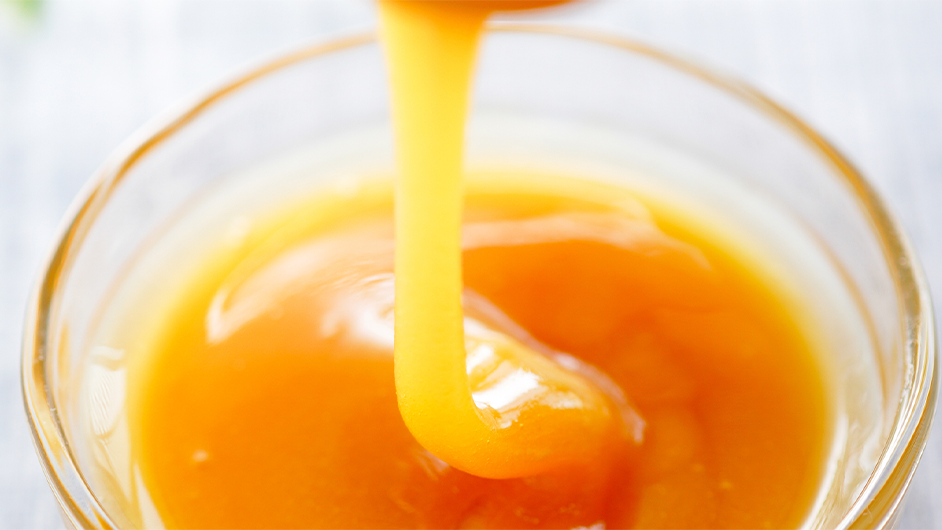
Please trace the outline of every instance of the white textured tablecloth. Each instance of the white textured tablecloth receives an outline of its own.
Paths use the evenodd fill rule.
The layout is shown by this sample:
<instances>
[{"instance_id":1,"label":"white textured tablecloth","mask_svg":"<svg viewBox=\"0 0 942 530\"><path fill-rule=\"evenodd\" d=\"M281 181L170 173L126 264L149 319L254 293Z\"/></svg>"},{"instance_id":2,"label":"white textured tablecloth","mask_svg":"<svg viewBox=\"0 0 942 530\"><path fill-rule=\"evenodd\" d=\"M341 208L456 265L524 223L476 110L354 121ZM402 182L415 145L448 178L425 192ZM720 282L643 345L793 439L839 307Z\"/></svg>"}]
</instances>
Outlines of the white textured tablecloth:
<instances>
[{"instance_id":1,"label":"white textured tablecloth","mask_svg":"<svg viewBox=\"0 0 942 530\"><path fill-rule=\"evenodd\" d=\"M117 144L148 119L178 99L207 86L239 66L302 42L374 24L373 6L369 1L153 0L63 0L23 6L23 0L0 0L0 528L51 528L63 526L30 442L19 390L19 347L27 294L64 213L81 185ZM870 0L614 0L589 2L543 18L638 38L744 78L807 120L849 156L883 194L914 240L937 300L942 300L942 245L940 241L942 186L942 1ZM936 425L921 465L914 478L900 526L904 528L942 528L942 425Z\"/></svg>"}]
</instances>

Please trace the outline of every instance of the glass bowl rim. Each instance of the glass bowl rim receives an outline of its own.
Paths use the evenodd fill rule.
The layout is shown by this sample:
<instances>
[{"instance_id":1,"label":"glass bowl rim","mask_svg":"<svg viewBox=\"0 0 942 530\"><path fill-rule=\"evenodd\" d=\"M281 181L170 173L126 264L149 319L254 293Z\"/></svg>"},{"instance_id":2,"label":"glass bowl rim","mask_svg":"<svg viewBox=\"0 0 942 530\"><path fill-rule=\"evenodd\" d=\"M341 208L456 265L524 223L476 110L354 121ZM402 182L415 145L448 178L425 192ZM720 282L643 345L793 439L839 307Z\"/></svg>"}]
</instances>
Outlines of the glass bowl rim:
<instances>
[{"instance_id":1,"label":"glass bowl rim","mask_svg":"<svg viewBox=\"0 0 942 530\"><path fill-rule=\"evenodd\" d=\"M898 405L891 432L876 467L856 500L837 528L884 527L893 520L924 449L937 400L939 380L933 312L927 282L907 238L876 192L857 169L832 145L800 119L743 81L630 39L589 30L537 24L499 23L489 25L488 32L533 34L562 37L604 45L647 58L713 86L784 127L824 158L851 188L879 240L901 304L900 315L907 368L902 386L905 394ZM77 528L118 528L95 496L80 469L66 437L49 385L45 361L54 301L62 273L67 271L86 233L116 187L138 160L216 103L256 80L310 59L376 42L375 32L363 32L303 46L252 66L214 87L163 112L132 135L96 171L69 208L53 250L30 296L23 341L21 381L25 409L34 443L46 478L64 513Z\"/></svg>"}]
</instances>

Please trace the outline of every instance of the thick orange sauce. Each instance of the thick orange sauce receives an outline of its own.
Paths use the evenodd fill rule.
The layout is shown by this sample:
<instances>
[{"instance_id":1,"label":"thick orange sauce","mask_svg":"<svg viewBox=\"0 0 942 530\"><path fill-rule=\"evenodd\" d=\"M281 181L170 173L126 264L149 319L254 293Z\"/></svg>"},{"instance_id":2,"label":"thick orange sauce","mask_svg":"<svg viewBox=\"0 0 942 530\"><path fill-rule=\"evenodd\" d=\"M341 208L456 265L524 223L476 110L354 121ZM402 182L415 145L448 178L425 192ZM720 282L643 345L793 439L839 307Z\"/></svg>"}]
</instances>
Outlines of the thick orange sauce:
<instances>
[{"instance_id":1,"label":"thick orange sauce","mask_svg":"<svg viewBox=\"0 0 942 530\"><path fill-rule=\"evenodd\" d=\"M652 206L648 216L623 189L545 176L530 178L502 175L467 184L463 261L465 328L487 327L508 334L544 353L565 352L605 374L603 380L615 383L645 422L641 445L626 442L587 464L524 478L488 479L469 475L432 456L409 434L397 407L392 348L392 194L380 186L346 197L323 195L297 209L277 214L285 227L252 236L241 250L211 253L204 269L190 274L148 357L130 373L133 450L149 493L168 528L470 527L532 528L592 526L654 528L795 527L805 517L820 481L827 411L823 381L812 351L777 290L751 261L747 266L734 245L705 233L696 221Z\"/></svg>"},{"instance_id":2,"label":"thick orange sauce","mask_svg":"<svg viewBox=\"0 0 942 530\"><path fill-rule=\"evenodd\" d=\"M382 38L390 73L391 106L397 153L395 232L396 313L395 380L399 411L411 434L430 452L456 468L487 478L519 478L584 464L627 437L639 439L640 419L630 405L606 393L590 378L548 359L507 335L469 337L462 324L461 222L464 132L474 58L485 18L494 10L545 6L550 1L434 1L382 0L380 6ZM526 395L503 406L481 408L472 395L490 388L505 389L509 386L526 389ZM494 350L487 362L478 363L470 373L466 368L466 351L470 346Z\"/></svg>"}]
</instances>

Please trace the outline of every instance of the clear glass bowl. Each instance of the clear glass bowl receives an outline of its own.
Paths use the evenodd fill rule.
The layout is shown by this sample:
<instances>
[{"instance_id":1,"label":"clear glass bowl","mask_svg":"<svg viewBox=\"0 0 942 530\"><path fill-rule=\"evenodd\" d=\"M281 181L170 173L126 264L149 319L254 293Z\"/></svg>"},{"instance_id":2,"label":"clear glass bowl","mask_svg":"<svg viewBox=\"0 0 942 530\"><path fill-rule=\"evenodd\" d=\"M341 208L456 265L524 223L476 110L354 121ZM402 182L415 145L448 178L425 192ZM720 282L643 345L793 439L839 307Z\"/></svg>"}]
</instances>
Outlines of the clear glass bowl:
<instances>
[{"instance_id":1,"label":"clear glass bowl","mask_svg":"<svg viewBox=\"0 0 942 530\"><path fill-rule=\"evenodd\" d=\"M833 439L822 490L805 525L810 528L880 528L892 526L925 444L936 401L938 382L933 318L926 284L910 245L871 187L839 153L803 122L742 83L633 42L570 30L514 26L492 27L483 50L469 132L469 164L538 162L556 168L567 166L667 195L712 212L787 269L810 282L794 296L803 299L829 350L825 364L834 381ZM30 304L24 344L22 380L26 407L39 457L67 521L77 528L118 528L160 525L130 456L124 398L124 369L134 341L114 325L121 300L135 295L134 281L161 282L160 266L146 265L170 233L181 228L224 231L232 228L232 214L191 214L210 198L235 190L229 202L241 213L257 211L351 173L393 170L385 74L381 54L371 34L301 49L262 65L157 120L126 142L93 178L71 212ZM179 246L163 257L182 267L192 258ZM264 170L280 159L279 171Z\"/></svg>"}]
</instances>

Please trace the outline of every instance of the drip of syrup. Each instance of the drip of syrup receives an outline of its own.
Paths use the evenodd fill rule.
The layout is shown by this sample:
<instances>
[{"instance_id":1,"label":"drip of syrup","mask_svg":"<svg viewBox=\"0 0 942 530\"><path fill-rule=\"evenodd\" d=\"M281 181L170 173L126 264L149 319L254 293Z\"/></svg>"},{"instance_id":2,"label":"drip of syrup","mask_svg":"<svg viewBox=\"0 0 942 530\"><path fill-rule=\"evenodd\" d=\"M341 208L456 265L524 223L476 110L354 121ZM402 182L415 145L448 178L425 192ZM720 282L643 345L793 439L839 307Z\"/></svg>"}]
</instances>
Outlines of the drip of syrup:
<instances>
[{"instance_id":1,"label":"drip of syrup","mask_svg":"<svg viewBox=\"0 0 942 530\"><path fill-rule=\"evenodd\" d=\"M621 418L629 416L640 422L636 415L625 415L596 385L504 334L493 332L466 337L463 325L461 252L462 170L465 121L475 55L484 22L490 13L500 10L540 7L560 2L513 2L479 1L457 2L384 0L380 2L383 41L389 62L399 173L395 194L396 212L395 382L399 408L407 427L420 444L453 467L484 478L507 478L528 476L590 461L626 431L638 432L637 425L624 429ZM475 397L485 393L484 387L502 389L512 407L496 408ZM469 362L468 351L475 352L474 360L487 351L488 362Z\"/></svg>"}]
</instances>

